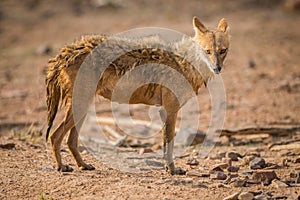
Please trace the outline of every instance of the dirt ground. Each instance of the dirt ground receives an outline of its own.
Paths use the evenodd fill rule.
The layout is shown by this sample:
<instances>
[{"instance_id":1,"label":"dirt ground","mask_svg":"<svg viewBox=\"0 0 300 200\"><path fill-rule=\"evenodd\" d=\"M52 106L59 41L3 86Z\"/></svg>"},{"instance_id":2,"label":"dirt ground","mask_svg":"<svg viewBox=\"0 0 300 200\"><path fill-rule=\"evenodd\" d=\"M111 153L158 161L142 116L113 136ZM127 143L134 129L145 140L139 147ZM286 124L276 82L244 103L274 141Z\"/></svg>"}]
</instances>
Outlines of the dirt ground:
<instances>
[{"instance_id":1,"label":"dirt ground","mask_svg":"<svg viewBox=\"0 0 300 200\"><path fill-rule=\"evenodd\" d=\"M50 1L30 0L23 1L5 0L0 2L0 161L0 199L184 199L222 199L236 192L249 192L257 198L261 195L268 199L300 199L300 185L295 174L300 173L300 159L299 129L285 134L258 134L222 138L205 160L198 158L199 164L194 166L185 164L192 155L177 159L174 163L191 173L183 176L168 176L163 169L139 173L128 173L113 168L102 163L86 151L82 150L84 159L96 167L95 171L80 171L76 166L68 151L62 151L63 160L75 169L74 173L60 173L55 170L49 144L45 142L46 120L47 116L45 97L45 68L49 59L56 55L62 46L85 34L114 34L134 28L143 27L161 27L175 30L193 36L192 17L196 16L209 27L214 28L223 16L230 22L231 45L227 61L222 76L226 90L227 108L224 129L238 129L248 127L280 127L287 128L300 126L300 74L299 61L300 43L299 10L287 8L282 1L256 0L247 0L213 1L203 0L175 1L171 0L161 1L132 0L128 1L74 0L62 1L54 0ZM223 180L215 180L210 171L213 165L222 163L222 154L233 150L242 154L237 161L233 161L233 165L241 166L237 173L224 172L227 177L236 175L242 180L246 180L246 184L241 187ZM264 170L274 170L279 180L288 185L253 183L253 174L256 170L250 170L249 165L244 163L248 155L263 157L267 163ZM210 119L210 101L208 91L203 87L198 97L201 101L200 130L206 132ZM275 148L269 148L271 143L291 141L285 144L274 144ZM103 108L110 108L110 102L103 101ZM197 145L190 150L197 149Z\"/></svg>"}]
</instances>

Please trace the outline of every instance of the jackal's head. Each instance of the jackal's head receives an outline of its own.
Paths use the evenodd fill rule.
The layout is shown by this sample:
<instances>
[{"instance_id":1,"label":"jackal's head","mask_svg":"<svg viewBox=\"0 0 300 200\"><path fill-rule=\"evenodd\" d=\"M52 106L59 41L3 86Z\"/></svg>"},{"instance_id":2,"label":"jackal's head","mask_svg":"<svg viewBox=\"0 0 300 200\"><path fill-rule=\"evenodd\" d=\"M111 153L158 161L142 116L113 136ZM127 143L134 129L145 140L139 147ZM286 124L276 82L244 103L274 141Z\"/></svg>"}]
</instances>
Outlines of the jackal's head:
<instances>
[{"instance_id":1,"label":"jackal's head","mask_svg":"<svg viewBox=\"0 0 300 200\"><path fill-rule=\"evenodd\" d=\"M199 21L197 17L193 17L193 24L195 32L194 40L201 46L210 59L213 65L212 71L217 74L221 72L223 65L225 59L228 51L229 45L229 35L228 31L229 28L227 22L224 18L220 20L216 30L215 31L209 30Z\"/></svg>"}]
</instances>

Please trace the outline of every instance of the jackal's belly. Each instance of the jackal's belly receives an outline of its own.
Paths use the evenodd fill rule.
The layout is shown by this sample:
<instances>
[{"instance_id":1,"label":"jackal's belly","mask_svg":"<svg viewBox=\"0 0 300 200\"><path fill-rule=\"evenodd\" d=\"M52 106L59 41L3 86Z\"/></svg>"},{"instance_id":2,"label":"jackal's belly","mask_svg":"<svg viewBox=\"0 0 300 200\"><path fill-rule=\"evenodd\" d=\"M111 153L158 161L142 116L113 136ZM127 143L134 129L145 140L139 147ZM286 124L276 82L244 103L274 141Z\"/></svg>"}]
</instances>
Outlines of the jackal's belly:
<instances>
[{"instance_id":1,"label":"jackal's belly","mask_svg":"<svg viewBox=\"0 0 300 200\"><path fill-rule=\"evenodd\" d=\"M97 90L97 94L102 96L107 99L111 101L119 103L132 104L137 104L158 105L162 105L162 88L160 85L152 84L147 84L140 87L139 87L135 90L129 89L122 87L116 89L115 87L108 87L104 85Z\"/></svg>"}]
</instances>

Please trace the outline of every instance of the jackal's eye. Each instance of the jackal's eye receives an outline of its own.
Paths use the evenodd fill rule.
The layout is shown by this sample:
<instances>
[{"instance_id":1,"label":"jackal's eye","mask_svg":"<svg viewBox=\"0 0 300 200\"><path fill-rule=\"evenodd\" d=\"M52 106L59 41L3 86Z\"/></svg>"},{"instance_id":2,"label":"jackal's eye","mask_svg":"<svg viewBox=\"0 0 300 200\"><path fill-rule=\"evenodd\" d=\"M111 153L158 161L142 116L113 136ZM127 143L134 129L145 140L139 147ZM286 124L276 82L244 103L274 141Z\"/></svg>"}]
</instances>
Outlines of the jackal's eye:
<instances>
[{"instance_id":1,"label":"jackal's eye","mask_svg":"<svg viewBox=\"0 0 300 200\"><path fill-rule=\"evenodd\" d=\"M220 54L222 54L226 53L227 49L221 49Z\"/></svg>"},{"instance_id":2,"label":"jackal's eye","mask_svg":"<svg viewBox=\"0 0 300 200\"><path fill-rule=\"evenodd\" d=\"M205 50L205 51L206 54L210 54L211 53L210 50Z\"/></svg>"}]
</instances>

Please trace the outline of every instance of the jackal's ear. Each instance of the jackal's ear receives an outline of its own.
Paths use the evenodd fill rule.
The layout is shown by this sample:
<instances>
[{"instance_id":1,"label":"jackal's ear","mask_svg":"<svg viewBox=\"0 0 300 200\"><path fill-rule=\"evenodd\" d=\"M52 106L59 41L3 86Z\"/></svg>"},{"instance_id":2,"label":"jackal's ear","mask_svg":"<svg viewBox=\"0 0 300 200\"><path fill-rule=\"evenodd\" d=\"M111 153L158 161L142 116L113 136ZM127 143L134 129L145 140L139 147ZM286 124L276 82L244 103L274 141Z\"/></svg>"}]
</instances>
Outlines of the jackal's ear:
<instances>
[{"instance_id":1,"label":"jackal's ear","mask_svg":"<svg viewBox=\"0 0 300 200\"><path fill-rule=\"evenodd\" d=\"M198 18L194 16L193 19L193 26L195 31L195 35L201 35L205 33L205 32L209 30L200 22Z\"/></svg>"},{"instance_id":2,"label":"jackal's ear","mask_svg":"<svg viewBox=\"0 0 300 200\"><path fill-rule=\"evenodd\" d=\"M217 25L217 30L220 31L227 33L228 31L228 24L225 18L222 18L219 22L218 27Z\"/></svg>"}]
</instances>

